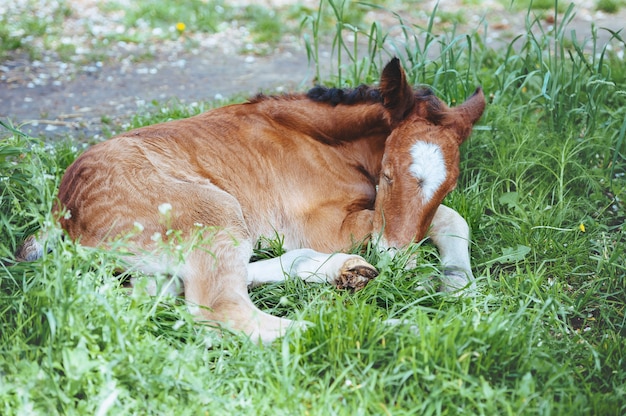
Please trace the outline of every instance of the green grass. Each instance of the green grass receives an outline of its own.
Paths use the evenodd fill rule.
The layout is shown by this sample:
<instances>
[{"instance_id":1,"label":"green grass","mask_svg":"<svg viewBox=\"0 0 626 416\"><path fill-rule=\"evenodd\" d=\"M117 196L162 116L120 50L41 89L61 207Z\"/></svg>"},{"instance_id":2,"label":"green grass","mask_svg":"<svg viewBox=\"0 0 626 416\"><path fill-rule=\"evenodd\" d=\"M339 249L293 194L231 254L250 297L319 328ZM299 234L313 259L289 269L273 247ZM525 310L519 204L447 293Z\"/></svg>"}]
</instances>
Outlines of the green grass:
<instances>
[{"instance_id":1,"label":"green grass","mask_svg":"<svg viewBox=\"0 0 626 416\"><path fill-rule=\"evenodd\" d=\"M0 57L9 57L22 52L33 58L40 59L44 56L52 56L57 60L77 62L76 48L84 46L90 51L80 58L84 61L112 59L104 52L117 42L137 44L157 44L166 41L181 41L187 47L196 46L195 35L219 32L229 28L246 27L250 33L250 44L253 48L244 52L262 54L269 53L287 34L298 35L301 17L314 11L300 5L271 8L265 5L233 6L222 0L191 0L183 2L171 0L145 0L133 2L108 1L97 4L98 12L115 30L111 33L102 33L102 28L92 27L90 19L74 21L72 30L89 38L90 43L86 45L77 45L64 39L64 26L69 23L65 20L75 13L72 2L61 0L26 0L18 4L10 4L0 15ZM363 6L351 14L352 22L363 18ZM144 52L145 56L130 56L133 60L151 58L151 52Z\"/></svg>"},{"instance_id":2,"label":"green grass","mask_svg":"<svg viewBox=\"0 0 626 416\"><path fill-rule=\"evenodd\" d=\"M524 10L529 9L537 11L549 11L554 9L555 4L555 0L519 0L515 1L506 1L505 4L509 4L519 10ZM558 5L557 10L562 13L569 2L558 2L557 0Z\"/></svg>"},{"instance_id":3,"label":"green grass","mask_svg":"<svg viewBox=\"0 0 626 416\"><path fill-rule=\"evenodd\" d=\"M8 4L0 15L0 58L5 58L11 51L21 50L27 53L32 57L39 58L44 49L48 49L60 37L63 20L71 14L71 9L65 0L38 2L34 0L26 0L15 4ZM60 45L61 52L67 52L68 45Z\"/></svg>"},{"instance_id":4,"label":"green grass","mask_svg":"<svg viewBox=\"0 0 626 416\"><path fill-rule=\"evenodd\" d=\"M510 47L492 51L477 33L434 34L432 23L423 29L403 20L402 42L384 43L388 30L379 24L350 31L368 50L356 50L336 32L333 63L339 71L319 81L348 86L374 77L390 54L400 55L412 82L429 84L450 103L460 102L481 83L491 102L472 138L464 145L459 186L445 201L466 217L473 231L472 259L480 290L476 296L458 297L425 291L418 286L440 273L435 249L427 243L412 248L421 260L417 269L403 270L403 255L392 260L367 248L363 254L382 271L380 276L359 293L339 292L330 287L293 281L260 287L251 292L254 302L274 314L314 322L308 331L289 335L269 346L256 346L236 334L217 335L193 324L182 301L126 292L115 272L118 261L112 252L88 248L61 239L53 227L54 249L37 262L0 266L0 414L346 414L620 415L626 413L626 271L625 190L626 73L622 61L592 38L585 43L570 36L566 25L573 10L565 9L553 32L542 32L528 12L527 33L511 42ZM0 258L8 260L22 239L51 222L49 212L62 172L81 151L70 142L51 145L8 129L0 146ZM134 117L131 127L192 115L216 104L193 107L174 105L162 109L155 103L155 112ZM342 15L341 4L324 2L323 18L313 12L302 28L309 33L310 57L318 59L314 44L321 39L314 22ZM281 252L280 239L258 254L259 258ZM396 318L405 323L392 327L382 321ZM337 31L351 23L336 22Z\"/></svg>"}]
</instances>

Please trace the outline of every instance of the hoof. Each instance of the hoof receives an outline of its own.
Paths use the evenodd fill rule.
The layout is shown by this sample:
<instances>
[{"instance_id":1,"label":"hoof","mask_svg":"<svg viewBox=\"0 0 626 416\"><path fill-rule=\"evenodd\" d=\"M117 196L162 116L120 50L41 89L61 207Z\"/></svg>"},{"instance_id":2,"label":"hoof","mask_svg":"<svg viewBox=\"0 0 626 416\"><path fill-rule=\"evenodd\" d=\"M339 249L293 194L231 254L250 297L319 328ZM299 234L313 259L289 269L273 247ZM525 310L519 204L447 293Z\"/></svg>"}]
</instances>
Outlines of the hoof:
<instances>
[{"instance_id":1,"label":"hoof","mask_svg":"<svg viewBox=\"0 0 626 416\"><path fill-rule=\"evenodd\" d=\"M470 271L469 274L465 271L461 269L451 268L447 268L444 272L444 276L442 276L440 291L458 294L464 293L474 288L474 278Z\"/></svg>"},{"instance_id":2,"label":"hoof","mask_svg":"<svg viewBox=\"0 0 626 416\"><path fill-rule=\"evenodd\" d=\"M378 276L378 272L375 268L360 257L355 257L346 261L341 269L338 277L335 282L336 287L340 289L347 289L357 291L365 287L369 282L369 281Z\"/></svg>"}]
</instances>

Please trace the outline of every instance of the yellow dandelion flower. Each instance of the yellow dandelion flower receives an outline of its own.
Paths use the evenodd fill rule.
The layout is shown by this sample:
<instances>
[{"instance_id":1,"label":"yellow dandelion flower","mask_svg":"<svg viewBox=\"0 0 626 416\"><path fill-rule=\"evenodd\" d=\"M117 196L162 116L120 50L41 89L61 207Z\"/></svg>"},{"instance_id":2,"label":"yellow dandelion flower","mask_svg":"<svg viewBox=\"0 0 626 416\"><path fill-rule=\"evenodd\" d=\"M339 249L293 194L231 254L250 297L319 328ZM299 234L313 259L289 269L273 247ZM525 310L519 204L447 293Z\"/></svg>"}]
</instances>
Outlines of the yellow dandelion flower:
<instances>
[{"instance_id":1,"label":"yellow dandelion flower","mask_svg":"<svg viewBox=\"0 0 626 416\"><path fill-rule=\"evenodd\" d=\"M183 32L185 31L186 27L185 23L181 22L177 22L179 23L176 23L175 27L177 31L182 33Z\"/></svg>"},{"instance_id":2,"label":"yellow dandelion flower","mask_svg":"<svg viewBox=\"0 0 626 416\"><path fill-rule=\"evenodd\" d=\"M580 223L579 227L578 227L580 231L584 233L586 230L584 223Z\"/></svg>"}]
</instances>

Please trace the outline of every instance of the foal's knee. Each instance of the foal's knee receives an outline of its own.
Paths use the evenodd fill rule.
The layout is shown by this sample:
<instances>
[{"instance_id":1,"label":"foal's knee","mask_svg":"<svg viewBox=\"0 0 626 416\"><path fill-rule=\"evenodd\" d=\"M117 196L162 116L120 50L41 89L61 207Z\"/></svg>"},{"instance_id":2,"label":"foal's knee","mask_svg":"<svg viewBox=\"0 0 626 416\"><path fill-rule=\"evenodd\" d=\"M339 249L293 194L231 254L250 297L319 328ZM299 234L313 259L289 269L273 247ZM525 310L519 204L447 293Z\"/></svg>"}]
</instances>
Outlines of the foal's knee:
<instances>
[{"instance_id":1,"label":"foal's knee","mask_svg":"<svg viewBox=\"0 0 626 416\"><path fill-rule=\"evenodd\" d=\"M470 237L470 229L466 220L456 211L448 207L441 205L438 209L433 220L432 227L429 236L438 249L444 271L441 281L441 290L446 291L457 291L467 287L474 279L472 271L469 253Z\"/></svg>"}]
</instances>

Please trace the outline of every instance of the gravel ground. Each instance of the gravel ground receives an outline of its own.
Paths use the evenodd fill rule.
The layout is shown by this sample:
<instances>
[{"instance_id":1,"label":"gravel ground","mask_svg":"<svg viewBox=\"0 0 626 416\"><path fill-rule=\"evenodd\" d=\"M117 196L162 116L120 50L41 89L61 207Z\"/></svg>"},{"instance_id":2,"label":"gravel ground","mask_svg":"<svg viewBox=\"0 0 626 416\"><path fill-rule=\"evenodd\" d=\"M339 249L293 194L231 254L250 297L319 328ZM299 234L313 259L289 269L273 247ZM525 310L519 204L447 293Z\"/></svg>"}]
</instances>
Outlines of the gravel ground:
<instances>
[{"instance_id":1,"label":"gravel ground","mask_svg":"<svg viewBox=\"0 0 626 416\"><path fill-rule=\"evenodd\" d=\"M124 129L131 115L144 110L153 100L162 103L173 100L185 103L199 102L237 94L252 95L260 91L269 92L304 89L313 83L314 70L308 64L303 40L288 34L280 44L261 56L256 54L249 29L235 21L223 23L216 34L184 32L182 36L163 36L163 29L140 27L147 35L142 43L117 42L107 46L106 50L93 50L100 47L95 41L104 34L127 31L122 22L123 14L119 12L103 14L96 0L68 0L72 13L65 21L58 42L74 46L75 55L62 61L55 53L43 53L40 60L32 60L25 54L16 54L0 61L0 118L10 120L30 134L50 138L64 137L69 134L78 138L102 138L104 129ZM472 7L464 6L462 0L439 0L439 10L448 13L466 11L466 22L457 32L486 29L479 23L486 16L487 42L495 47L502 45L524 30L525 11L516 14L504 7L500 1L488 0ZM592 0L576 1L576 15L568 29L575 30L579 39L589 35L592 21L596 26L622 30L626 19L626 10L610 15L595 11ZM303 3L315 10L319 1L305 0L238 0L228 5L263 4L269 7L280 7L294 3ZM411 13L411 24L425 25L436 1L422 1L417 4L421 11ZM370 12L365 19L379 21L386 28L392 28L396 22L390 13ZM49 13L45 5L37 10L23 10L44 19ZM13 0L0 0L0 13L16 6ZM408 2L398 2L396 12L408 14ZM605 43L609 36L607 31L599 31L600 41ZM96 53L105 58L95 61L88 59ZM321 60L331 62L330 52L326 52ZM544 22L547 28L552 22L549 12ZM623 57L621 45L611 45ZM436 30L445 31L447 27L444 21ZM131 0L118 0L122 4L129 4ZM139 60L137 56L150 56Z\"/></svg>"}]
</instances>

